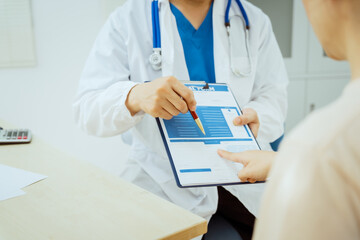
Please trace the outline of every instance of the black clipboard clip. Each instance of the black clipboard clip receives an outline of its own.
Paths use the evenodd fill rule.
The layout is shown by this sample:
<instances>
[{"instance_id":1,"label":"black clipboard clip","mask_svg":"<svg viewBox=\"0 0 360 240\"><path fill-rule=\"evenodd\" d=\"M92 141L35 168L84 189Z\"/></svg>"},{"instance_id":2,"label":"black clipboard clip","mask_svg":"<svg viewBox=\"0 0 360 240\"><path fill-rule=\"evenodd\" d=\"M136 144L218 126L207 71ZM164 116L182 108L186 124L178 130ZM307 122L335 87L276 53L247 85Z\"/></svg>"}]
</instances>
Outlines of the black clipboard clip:
<instances>
[{"instance_id":1,"label":"black clipboard clip","mask_svg":"<svg viewBox=\"0 0 360 240\"><path fill-rule=\"evenodd\" d=\"M209 89L209 84L207 82L203 88L204 89Z\"/></svg>"}]
</instances>

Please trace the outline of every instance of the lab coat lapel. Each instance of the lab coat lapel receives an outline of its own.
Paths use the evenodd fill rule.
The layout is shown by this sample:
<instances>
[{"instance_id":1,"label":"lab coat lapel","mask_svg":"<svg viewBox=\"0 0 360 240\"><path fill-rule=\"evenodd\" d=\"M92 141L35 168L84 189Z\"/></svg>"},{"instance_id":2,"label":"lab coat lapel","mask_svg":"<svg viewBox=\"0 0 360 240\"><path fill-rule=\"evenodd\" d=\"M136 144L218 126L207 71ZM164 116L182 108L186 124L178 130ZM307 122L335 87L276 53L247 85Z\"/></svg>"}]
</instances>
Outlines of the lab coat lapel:
<instances>
[{"instance_id":1,"label":"lab coat lapel","mask_svg":"<svg viewBox=\"0 0 360 240\"><path fill-rule=\"evenodd\" d=\"M159 0L160 16L161 39L162 49L162 72L163 76L174 76L180 80L189 80L189 76L184 54L183 48L180 36L177 27L175 18L171 11L170 6L168 0Z\"/></svg>"},{"instance_id":2,"label":"lab coat lapel","mask_svg":"<svg viewBox=\"0 0 360 240\"><path fill-rule=\"evenodd\" d=\"M248 92L243 90L244 89L244 85L250 83L249 78L240 77L236 76L231 70L230 51L229 38L224 24L225 22L225 12L227 1L223 0L214 1L213 15L214 47L214 60L216 80L217 83L227 83L230 87L233 92L236 99L241 108L245 104L248 98ZM234 0L229 13L230 19L235 16L242 16L240 11L237 6ZM230 25L234 29L241 31L242 27L237 24Z\"/></svg>"},{"instance_id":3,"label":"lab coat lapel","mask_svg":"<svg viewBox=\"0 0 360 240\"><path fill-rule=\"evenodd\" d=\"M217 83L229 83L230 78L232 77L232 73L229 67L230 66L229 47L227 34L226 29L224 25L224 14L226 6L225 0L218 0L214 1L213 12L213 28L214 50L214 60L216 80Z\"/></svg>"}]
</instances>

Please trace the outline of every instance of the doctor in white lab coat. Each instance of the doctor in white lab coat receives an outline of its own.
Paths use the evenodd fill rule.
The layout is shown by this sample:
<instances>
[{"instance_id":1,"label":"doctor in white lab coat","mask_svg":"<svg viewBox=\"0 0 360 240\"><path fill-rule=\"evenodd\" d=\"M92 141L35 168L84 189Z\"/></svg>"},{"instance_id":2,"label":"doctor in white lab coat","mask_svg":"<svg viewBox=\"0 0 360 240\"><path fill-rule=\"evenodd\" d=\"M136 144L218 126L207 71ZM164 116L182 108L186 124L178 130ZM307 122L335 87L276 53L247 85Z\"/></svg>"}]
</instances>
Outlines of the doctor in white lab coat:
<instances>
[{"instance_id":1,"label":"doctor in white lab coat","mask_svg":"<svg viewBox=\"0 0 360 240\"><path fill-rule=\"evenodd\" d=\"M182 80L190 80L182 46L175 19L168 0L159 0L159 12L161 31L162 59L162 69L158 71L154 70L149 62L149 57L153 52L151 0L129 0L111 15L98 36L88 59L80 82L78 96L73 106L77 123L83 129L90 134L104 137L122 134L123 140L132 146L124 171L121 177L209 220L217 209L218 197L217 187L193 188L181 189L177 187L154 116L141 109L135 113L130 111L126 104L129 93L135 86L167 76ZM250 108L256 111L260 124L257 140L263 149L270 149L269 143L283 135L287 106L287 89L288 80L282 56L273 33L269 18L260 10L247 1L242 1L251 23L249 40L252 63L250 67L244 60L245 38L243 17L235 1L232 1L230 12L231 34L232 40L230 45L224 22L227 0L214 0L213 5L213 20L214 62L216 77L216 82L229 84L241 108ZM225 189L238 199L255 215L263 186L258 185L226 186ZM251 74L246 77L239 76L233 73L251 67Z\"/></svg>"}]
</instances>

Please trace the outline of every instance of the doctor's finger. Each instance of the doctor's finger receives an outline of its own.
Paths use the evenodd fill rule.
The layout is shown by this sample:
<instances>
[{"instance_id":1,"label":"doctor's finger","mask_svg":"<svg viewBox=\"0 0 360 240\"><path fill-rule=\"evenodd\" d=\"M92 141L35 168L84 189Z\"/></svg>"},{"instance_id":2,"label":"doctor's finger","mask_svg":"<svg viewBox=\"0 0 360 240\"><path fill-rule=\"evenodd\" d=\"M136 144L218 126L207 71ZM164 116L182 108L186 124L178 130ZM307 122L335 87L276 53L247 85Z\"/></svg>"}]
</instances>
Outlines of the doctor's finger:
<instances>
[{"instance_id":1,"label":"doctor's finger","mask_svg":"<svg viewBox=\"0 0 360 240\"><path fill-rule=\"evenodd\" d=\"M168 94L167 98L170 103L175 106L176 109L185 114L189 110L187 105L185 101L177 94L174 92L172 92Z\"/></svg>"},{"instance_id":2,"label":"doctor's finger","mask_svg":"<svg viewBox=\"0 0 360 240\"><path fill-rule=\"evenodd\" d=\"M258 116L255 110L248 108L250 109L244 109L242 115L235 118L233 122L235 126L236 125L244 125L252 123L253 124L259 124L259 121Z\"/></svg>"},{"instance_id":3,"label":"doctor's finger","mask_svg":"<svg viewBox=\"0 0 360 240\"><path fill-rule=\"evenodd\" d=\"M162 118L166 120L168 120L172 119L173 116L168 112L164 109L161 109L159 112L157 117Z\"/></svg>"},{"instance_id":4,"label":"doctor's finger","mask_svg":"<svg viewBox=\"0 0 360 240\"><path fill-rule=\"evenodd\" d=\"M233 120L233 124L236 126L240 126L255 122L257 121L257 118L255 116L251 115L242 115L237 117Z\"/></svg>"},{"instance_id":5,"label":"doctor's finger","mask_svg":"<svg viewBox=\"0 0 360 240\"><path fill-rule=\"evenodd\" d=\"M194 93L187 87L182 83L179 81L177 81L173 88L176 93L184 99L188 106L189 110L194 111L196 110L196 101L194 95Z\"/></svg>"},{"instance_id":6,"label":"doctor's finger","mask_svg":"<svg viewBox=\"0 0 360 240\"><path fill-rule=\"evenodd\" d=\"M180 111L169 101L164 101L163 105L162 103L162 108L167 111L167 112L173 116L175 116L179 115Z\"/></svg>"},{"instance_id":7,"label":"doctor's finger","mask_svg":"<svg viewBox=\"0 0 360 240\"><path fill-rule=\"evenodd\" d=\"M259 128L259 124L255 124L251 123L250 125L249 123L249 126L255 138L257 138Z\"/></svg>"}]
</instances>

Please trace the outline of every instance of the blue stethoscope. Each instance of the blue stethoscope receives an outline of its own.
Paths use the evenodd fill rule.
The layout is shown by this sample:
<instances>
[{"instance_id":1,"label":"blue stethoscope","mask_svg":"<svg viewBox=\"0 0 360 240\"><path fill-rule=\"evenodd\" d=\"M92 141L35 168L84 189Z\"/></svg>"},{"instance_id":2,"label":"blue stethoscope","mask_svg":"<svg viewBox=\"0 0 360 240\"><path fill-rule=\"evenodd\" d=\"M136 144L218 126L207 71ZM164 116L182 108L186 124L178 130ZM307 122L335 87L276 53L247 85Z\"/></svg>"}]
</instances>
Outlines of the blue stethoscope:
<instances>
[{"instance_id":1,"label":"blue stethoscope","mask_svg":"<svg viewBox=\"0 0 360 240\"><path fill-rule=\"evenodd\" d=\"M152 0L152 18L153 40L153 52L150 56L149 60L154 70L161 70L162 66L161 45L161 40L159 14L158 0ZM252 67L251 66L251 57L249 51L249 35L250 25L249 21L248 16L243 5L240 0L235 0L240 9L243 17L245 29L244 28L245 34L245 40L248 62L249 60L249 70L244 72L232 69L234 74L238 76L250 76ZM228 0L228 1L225 13L225 28L226 26L228 36L230 37L230 21L229 16L230 8L232 0Z\"/></svg>"}]
</instances>

